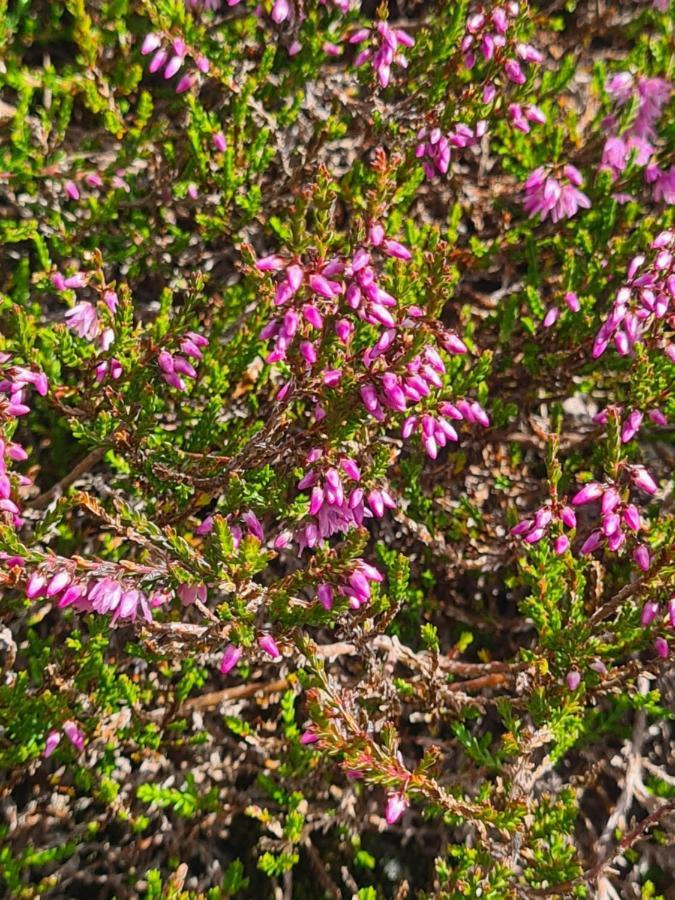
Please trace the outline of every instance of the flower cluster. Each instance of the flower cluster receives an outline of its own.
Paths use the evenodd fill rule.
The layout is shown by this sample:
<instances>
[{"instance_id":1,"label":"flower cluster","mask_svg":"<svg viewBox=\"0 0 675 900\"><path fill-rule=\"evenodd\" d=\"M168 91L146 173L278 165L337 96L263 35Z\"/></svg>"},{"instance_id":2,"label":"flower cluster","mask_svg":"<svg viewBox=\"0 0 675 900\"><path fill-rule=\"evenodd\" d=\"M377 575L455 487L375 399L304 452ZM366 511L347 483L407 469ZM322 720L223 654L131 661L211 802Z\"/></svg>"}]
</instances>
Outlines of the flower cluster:
<instances>
[{"instance_id":1,"label":"flower cluster","mask_svg":"<svg viewBox=\"0 0 675 900\"><path fill-rule=\"evenodd\" d=\"M104 187L104 182L100 173L94 170L86 173L81 176L81 180L85 186L93 191L98 191ZM68 199L73 201L77 201L81 199L82 193L81 185L76 182L73 178L80 178L80 176L76 175L63 183L63 191ZM123 168L117 168L110 178L110 185L115 189L122 190L128 194L130 191L130 187L125 178L127 171Z\"/></svg>"},{"instance_id":2,"label":"flower cluster","mask_svg":"<svg viewBox=\"0 0 675 900\"><path fill-rule=\"evenodd\" d=\"M581 308L580 302L576 293L568 290L564 295L564 302L570 312L575 313L579 312ZM552 327L558 320L561 312L559 306L551 306L546 312L543 322L543 327L548 328Z\"/></svg>"},{"instance_id":3,"label":"flower cluster","mask_svg":"<svg viewBox=\"0 0 675 900\"><path fill-rule=\"evenodd\" d=\"M522 538L526 544L535 544L542 540L554 523L560 523L560 528L564 527L572 530L576 529L577 521L575 511L568 505L549 502L537 510L534 517L525 519L520 522L510 530L511 535ZM567 534L559 533L552 544L555 554L562 554L570 548L570 540Z\"/></svg>"},{"instance_id":4,"label":"flower cluster","mask_svg":"<svg viewBox=\"0 0 675 900\"><path fill-rule=\"evenodd\" d=\"M371 597L371 584L383 582L383 576L376 567L369 564L362 559L357 559L352 565L351 571L345 576L343 581L337 586L337 592L347 598L351 609L357 610L368 603ZM327 610L331 609L334 597L333 587L327 583L322 583L317 586L317 597L322 605Z\"/></svg>"},{"instance_id":5,"label":"flower cluster","mask_svg":"<svg viewBox=\"0 0 675 900\"><path fill-rule=\"evenodd\" d=\"M626 417L621 427L620 438L622 443L628 443L637 435L644 421L644 413L637 409L633 409ZM624 412L623 407L615 405L604 409L592 417L596 424L606 425L609 419L610 411L613 411L618 417ZM667 427L668 421L666 417L657 407L648 411L647 415L650 421L655 425L662 427Z\"/></svg>"},{"instance_id":6,"label":"flower cluster","mask_svg":"<svg viewBox=\"0 0 675 900\"><path fill-rule=\"evenodd\" d=\"M610 551L617 552L622 548L626 541L625 529L637 535L644 526L636 504L629 502L627 490L622 490L620 485L616 483L603 484L598 482L590 482L577 492L571 501L574 506L580 506L599 501L601 505L601 520L600 527L592 531L579 550L582 555L591 554L605 542ZM648 494L654 494L657 490L657 485L644 466L635 465L625 468L631 484ZM633 548L633 559L642 570L646 571L650 565L650 555L646 545L639 543Z\"/></svg>"},{"instance_id":7,"label":"flower cluster","mask_svg":"<svg viewBox=\"0 0 675 900\"><path fill-rule=\"evenodd\" d=\"M644 180L652 186L654 198L670 204L675 203L675 165L666 170L661 169L655 159L657 136L655 126L672 92L672 86L666 79L634 75L625 71L610 77L605 88L620 109L632 101L636 108L634 117L624 132L611 134L605 142L602 155L601 167L609 170L615 179L625 170L632 157L637 166L645 167ZM617 117L612 115L606 118L604 124L606 128L615 130L618 124Z\"/></svg>"},{"instance_id":8,"label":"flower cluster","mask_svg":"<svg viewBox=\"0 0 675 900\"><path fill-rule=\"evenodd\" d=\"M339 311L373 324L391 328L396 324L389 309L396 305L396 300L379 285L372 257L373 249L377 248L386 256L408 261L411 257L410 251L395 240L385 238L382 226L375 224L369 230L370 247L358 248L350 262L336 259L303 263L299 260L285 260L277 255L265 256L255 264L261 272L284 271L284 278L277 284L274 301L275 306L290 306L282 320L272 319L259 334L262 340L274 339L274 349L265 357L268 363L283 361L297 336L309 337L323 329L325 318L335 317ZM348 345L354 330L353 322L343 316L338 316L334 327L339 343ZM312 367L317 358L316 340L303 340L298 348L307 366ZM340 298L344 298L343 304L338 303Z\"/></svg>"},{"instance_id":9,"label":"flower cluster","mask_svg":"<svg viewBox=\"0 0 675 900\"><path fill-rule=\"evenodd\" d=\"M531 124L544 124L546 121L546 116L542 110L537 106L533 104L527 104L524 106L518 103L510 103L507 110L509 119L514 127L523 133L529 133L531 129Z\"/></svg>"},{"instance_id":10,"label":"flower cluster","mask_svg":"<svg viewBox=\"0 0 675 900\"><path fill-rule=\"evenodd\" d=\"M66 720L63 724L62 731L78 753L82 751L84 747L85 739L84 734L74 721L70 720ZM57 730L53 730L48 733L45 743L45 747L43 753L45 759L49 758L53 753L59 744L61 739L61 732Z\"/></svg>"},{"instance_id":11,"label":"flower cluster","mask_svg":"<svg viewBox=\"0 0 675 900\"><path fill-rule=\"evenodd\" d=\"M169 42L159 34L152 32L145 36L140 50L143 55L153 54L148 69L152 75L161 71L165 80L169 80L178 74L191 55L183 38L177 38ZM209 60L201 54L193 54L193 68L182 75L176 83L175 90L178 94L188 91L198 81L200 76L208 73L210 68Z\"/></svg>"},{"instance_id":12,"label":"flower cluster","mask_svg":"<svg viewBox=\"0 0 675 900\"><path fill-rule=\"evenodd\" d=\"M474 128L462 123L457 123L445 136L439 128L429 129L425 127L419 130L417 136L418 141L415 152L416 157L423 160L422 165L427 179L433 179L436 174L445 175L448 170L451 158L452 147L464 149L474 145L487 133L487 124L486 120L480 120Z\"/></svg>"},{"instance_id":13,"label":"flower cluster","mask_svg":"<svg viewBox=\"0 0 675 900\"><path fill-rule=\"evenodd\" d=\"M107 351L114 341L115 336L113 328L105 324L101 316L101 310L107 310L106 314L111 316L115 314L118 304L118 297L116 291L108 287L99 288L93 281L93 273L79 271L68 277L57 271L51 275L51 282L58 291L73 290L80 290L90 286L98 293L103 307L86 300L80 300L65 314L66 324L76 335L90 341L96 341L101 350ZM100 379L98 371L96 376Z\"/></svg>"},{"instance_id":14,"label":"flower cluster","mask_svg":"<svg viewBox=\"0 0 675 900\"><path fill-rule=\"evenodd\" d=\"M348 39L349 44L361 44L367 40L370 44L358 53L354 61L354 66L359 67L367 62L371 62L380 86L384 88L388 86L391 78L391 68L393 64L406 68L407 60L400 48L410 48L415 44L414 39L403 29L390 27L386 21L381 20L372 28L365 27L352 34Z\"/></svg>"},{"instance_id":15,"label":"flower cluster","mask_svg":"<svg viewBox=\"0 0 675 900\"><path fill-rule=\"evenodd\" d=\"M543 222L549 215L552 222L556 223L562 219L574 217L579 208L590 208L591 204L589 199L580 189L583 183L583 179L578 169L573 165L565 164L560 172L555 172L546 166L540 166L531 173L524 184L525 198L522 206L530 217L538 214Z\"/></svg>"},{"instance_id":16,"label":"flower cluster","mask_svg":"<svg viewBox=\"0 0 675 900\"><path fill-rule=\"evenodd\" d=\"M490 424L489 416L477 401L471 401L464 399L459 399L454 402L442 401L438 406L436 414L424 413L407 417L402 425L402 435L405 440L417 430L421 433L422 443L426 453L432 460L437 458L439 448L445 447L448 441L455 442L459 439L457 433L450 420L459 421L463 420L470 424L477 424L486 429ZM427 387L429 382L424 382Z\"/></svg>"},{"instance_id":17,"label":"flower cluster","mask_svg":"<svg viewBox=\"0 0 675 900\"><path fill-rule=\"evenodd\" d=\"M202 349L208 345L208 339L193 331L188 331L182 337L179 345L180 353L171 353L166 350L161 350L158 355L157 360L163 379L168 385L184 392L187 386L182 376L192 379L196 379L197 371L189 361L189 358L199 362L203 357Z\"/></svg>"},{"instance_id":18,"label":"flower cluster","mask_svg":"<svg viewBox=\"0 0 675 900\"><path fill-rule=\"evenodd\" d=\"M667 606L667 613L663 610L662 606L658 601L653 599L647 600L642 609L641 616L641 624L645 629L651 626L656 622L662 622L665 617L666 623L671 631L675 630L675 595L672 595L668 601ZM657 635L654 640L654 648L660 658L665 659L669 656L669 647L668 640L662 635Z\"/></svg>"},{"instance_id":19,"label":"flower cluster","mask_svg":"<svg viewBox=\"0 0 675 900\"><path fill-rule=\"evenodd\" d=\"M152 621L152 610L168 602L169 596L166 591L154 590L148 594L139 589L137 580L116 574L82 578L77 575L72 564L64 560L56 560L32 572L26 583L25 596L31 600L44 597L58 601L59 608L72 607L79 612L95 612L99 614L112 614L111 625L121 621L136 621L139 611L147 622Z\"/></svg>"},{"instance_id":20,"label":"flower cluster","mask_svg":"<svg viewBox=\"0 0 675 900\"><path fill-rule=\"evenodd\" d=\"M466 32L460 44L466 69L471 69L476 65L478 52L486 62L495 60L500 64L507 79L517 85L525 84L526 78L520 62L539 63L542 59L541 53L530 44L514 41L508 36L513 21L519 14L520 8L518 3L511 0L505 4L494 7L489 14L481 10L472 13L467 17Z\"/></svg>"},{"instance_id":21,"label":"flower cluster","mask_svg":"<svg viewBox=\"0 0 675 900\"><path fill-rule=\"evenodd\" d=\"M17 365L11 365L11 354L3 352L0 355L0 428L18 418L27 415L30 411L28 392L29 386L34 387L40 396L45 396L49 387L45 373ZM15 528L19 528L23 523L13 490L8 464L26 460L28 455L20 444L0 436L0 510ZM33 483L29 476L21 475L17 477L18 487L26 487Z\"/></svg>"},{"instance_id":22,"label":"flower cluster","mask_svg":"<svg viewBox=\"0 0 675 900\"><path fill-rule=\"evenodd\" d=\"M675 361L675 344L664 336L659 336L671 316L672 301L675 297L675 231L662 231L651 244L649 257L643 254L634 257L629 264L624 282L617 292L611 312L598 331L593 346L592 355L595 360L604 353L612 340L620 355L628 356L636 344L649 334L651 340L660 345L671 360Z\"/></svg>"}]
</instances>

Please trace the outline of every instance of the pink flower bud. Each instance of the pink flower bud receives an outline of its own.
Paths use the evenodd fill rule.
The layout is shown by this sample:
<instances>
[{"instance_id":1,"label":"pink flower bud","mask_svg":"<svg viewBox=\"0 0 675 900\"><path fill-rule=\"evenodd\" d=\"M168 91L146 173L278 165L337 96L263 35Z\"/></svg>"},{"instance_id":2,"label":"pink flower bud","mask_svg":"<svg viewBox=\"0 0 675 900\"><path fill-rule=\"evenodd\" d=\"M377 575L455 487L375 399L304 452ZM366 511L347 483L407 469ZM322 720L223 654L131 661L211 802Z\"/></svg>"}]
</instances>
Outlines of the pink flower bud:
<instances>
[{"instance_id":1,"label":"pink flower bud","mask_svg":"<svg viewBox=\"0 0 675 900\"><path fill-rule=\"evenodd\" d=\"M385 239L382 244L383 251L388 255L404 261L409 261L412 257L411 252L405 246L394 240L389 239Z\"/></svg>"},{"instance_id":2,"label":"pink flower bud","mask_svg":"<svg viewBox=\"0 0 675 900\"><path fill-rule=\"evenodd\" d=\"M558 320L560 313L559 309L555 306L550 308L547 312L543 322L543 327L548 328L552 326Z\"/></svg>"},{"instance_id":3,"label":"pink flower bud","mask_svg":"<svg viewBox=\"0 0 675 900\"><path fill-rule=\"evenodd\" d=\"M565 535L560 535L555 539L554 544L554 551L558 556L565 552L569 549L570 543L569 538Z\"/></svg>"},{"instance_id":4,"label":"pink flower bud","mask_svg":"<svg viewBox=\"0 0 675 900\"><path fill-rule=\"evenodd\" d=\"M161 39L156 33L148 33L145 37L142 44L141 51L142 55L146 55L158 49L161 43Z\"/></svg>"},{"instance_id":5,"label":"pink flower bud","mask_svg":"<svg viewBox=\"0 0 675 900\"><path fill-rule=\"evenodd\" d=\"M333 589L331 585L323 583L317 586L317 598L321 604L327 611L331 610L333 603Z\"/></svg>"},{"instance_id":6,"label":"pink flower bud","mask_svg":"<svg viewBox=\"0 0 675 900\"><path fill-rule=\"evenodd\" d=\"M600 498L604 494L604 489L602 485L596 482L591 482L584 486L572 499L572 503L575 505L581 505L592 502Z\"/></svg>"},{"instance_id":7,"label":"pink flower bud","mask_svg":"<svg viewBox=\"0 0 675 900\"><path fill-rule=\"evenodd\" d=\"M621 498L618 492L615 488L610 488L603 494L601 505L601 511L603 515L607 515L614 511L621 503Z\"/></svg>"},{"instance_id":8,"label":"pink flower bud","mask_svg":"<svg viewBox=\"0 0 675 900\"><path fill-rule=\"evenodd\" d=\"M604 677L608 674L607 668L602 660L596 659L589 664L589 668L596 672L598 674Z\"/></svg>"},{"instance_id":9,"label":"pink flower bud","mask_svg":"<svg viewBox=\"0 0 675 900\"><path fill-rule=\"evenodd\" d=\"M53 729L48 735L46 739L43 755L45 759L50 757L60 742L61 736L59 732Z\"/></svg>"},{"instance_id":10,"label":"pink flower bud","mask_svg":"<svg viewBox=\"0 0 675 900\"><path fill-rule=\"evenodd\" d=\"M281 653L275 641L271 635L263 635L258 638L258 643L261 649L273 659L277 659L281 658Z\"/></svg>"},{"instance_id":11,"label":"pink flower bud","mask_svg":"<svg viewBox=\"0 0 675 900\"><path fill-rule=\"evenodd\" d=\"M282 258L276 255L269 255L256 261L256 267L260 272L277 271L283 268L284 262Z\"/></svg>"},{"instance_id":12,"label":"pink flower bud","mask_svg":"<svg viewBox=\"0 0 675 900\"><path fill-rule=\"evenodd\" d=\"M655 620L659 613L660 608L658 603L651 601L647 601L643 608L641 616L641 622L642 626L647 627Z\"/></svg>"},{"instance_id":13,"label":"pink flower bud","mask_svg":"<svg viewBox=\"0 0 675 900\"><path fill-rule=\"evenodd\" d=\"M635 485L648 494L654 494L657 490L657 485L653 478L643 466L634 466L631 473L631 479Z\"/></svg>"},{"instance_id":14,"label":"pink flower bud","mask_svg":"<svg viewBox=\"0 0 675 900\"><path fill-rule=\"evenodd\" d=\"M207 516L200 524L195 530L195 534L201 536L208 534L213 530L214 522L213 516Z\"/></svg>"},{"instance_id":15,"label":"pink flower bud","mask_svg":"<svg viewBox=\"0 0 675 900\"><path fill-rule=\"evenodd\" d=\"M658 409L652 409L648 414L651 421L655 424L662 427L667 427L668 423L666 416Z\"/></svg>"},{"instance_id":16,"label":"pink flower bud","mask_svg":"<svg viewBox=\"0 0 675 900\"><path fill-rule=\"evenodd\" d=\"M658 636L654 641L654 647L657 654L661 659L667 659L669 655L669 647L668 643L664 637Z\"/></svg>"},{"instance_id":17,"label":"pink flower bud","mask_svg":"<svg viewBox=\"0 0 675 900\"><path fill-rule=\"evenodd\" d=\"M226 675L236 666L243 652L241 647L231 644L225 650L220 663L220 670L221 674Z\"/></svg>"},{"instance_id":18,"label":"pink flower bud","mask_svg":"<svg viewBox=\"0 0 675 900\"><path fill-rule=\"evenodd\" d=\"M642 571L647 571L650 566L650 556L648 548L643 544L639 544L634 550L632 555L634 560Z\"/></svg>"},{"instance_id":19,"label":"pink flower bud","mask_svg":"<svg viewBox=\"0 0 675 900\"><path fill-rule=\"evenodd\" d=\"M65 181L64 188L65 192L69 199L76 201L80 199L80 194L79 190L77 186L72 180Z\"/></svg>"},{"instance_id":20,"label":"pink flower bud","mask_svg":"<svg viewBox=\"0 0 675 900\"><path fill-rule=\"evenodd\" d=\"M564 300L570 311L575 313L580 310L580 303L576 293L572 292L567 292L564 296Z\"/></svg>"},{"instance_id":21,"label":"pink flower bud","mask_svg":"<svg viewBox=\"0 0 675 900\"><path fill-rule=\"evenodd\" d=\"M219 152L224 152L227 148L227 143L226 138L222 131L218 131L212 135L212 142L215 149ZM258 266L260 269L260 260Z\"/></svg>"},{"instance_id":22,"label":"pink flower bud","mask_svg":"<svg viewBox=\"0 0 675 900\"><path fill-rule=\"evenodd\" d=\"M600 545L602 541L602 532L596 531L591 533L582 546L579 552L583 555L589 554L596 550Z\"/></svg>"},{"instance_id":23,"label":"pink flower bud","mask_svg":"<svg viewBox=\"0 0 675 900\"><path fill-rule=\"evenodd\" d=\"M628 504L622 512L622 517L624 522L630 530L637 532L640 528L640 517L639 512L636 506L632 504Z\"/></svg>"},{"instance_id":24,"label":"pink flower bud","mask_svg":"<svg viewBox=\"0 0 675 900\"><path fill-rule=\"evenodd\" d=\"M346 475L353 480L359 482L361 477L360 469L355 461L347 458L342 458L340 461L340 466Z\"/></svg>"},{"instance_id":25,"label":"pink flower bud","mask_svg":"<svg viewBox=\"0 0 675 900\"><path fill-rule=\"evenodd\" d=\"M29 578L26 587L26 597L29 599L34 599L44 594L46 586L46 578L38 572L34 572Z\"/></svg>"},{"instance_id":26,"label":"pink flower bud","mask_svg":"<svg viewBox=\"0 0 675 900\"><path fill-rule=\"evenodd\" d=\"M622 443L627 443L636 435L642 423L643 415L640 411L634 410L628 417L621 430L621 439Z\"/></svg>"},{"instance_id":27,"label":"pink flower bud","mask_svg":"<svg viewBox=\"0 0 675 900\"><path fill-rule=\"evenodd\" d=\"M567 673L566 677L566 681L568 689L573 692L576 691L580 684L581 680L581 675L577 670L572 670Z\"/></svg>"},{"instance_id":28,"label":"pink flower bud","mask_svg":"<svg viewBox=\"0 0 675 900\"><path fill-rule=\"evenodd\" d=\"M561 509L560 517L563 523L569 528L576 528L577 521L575 512L571 507L566 506Z\"/></svg>"},{"instance_id":29,"label":"pink flower bud","mask_svg":"<svg viewBox=\"0 0 675 900\"><path fill-rule=\"evenodd\" d=\"M371 244L376 247L381 245L384 239L384 228L378 223L373 223L370 227L368 233L368 238Z\"/></svg>"},{"instance_id":30,"label":"pink flower bud","mask_svg":"<svg viewBox=\"0 0 675 900\"><path fill-rule=\"evenodd\" d=\"M84 746L84 734L72 720L69 720L63 723L63 730L73 746L78 752L81 752Z\"/></svg>"},{"instance_id":31,"label":"pink flower bud","mask_svg":"<svg viewBox=\"0 0 675 900\"><path fill-rule=\"evenodd\" d=\"M393 825L399 820L408 806L408 800L400 793L393 793L388 795L385 812L386 821L388 825Z\"/></svg>"},{"instance_id":32,"label":"pink flower bud","mask_svg":"<svg viewBox=\"0 0 675 900\"><path fill-rule=\"evenodd\" d=\"M67 571L63 570L56 573L49 582L46 589L46 597L52 597L62 592L70 584L71 578Z\"/></svg>"}]
</instances>

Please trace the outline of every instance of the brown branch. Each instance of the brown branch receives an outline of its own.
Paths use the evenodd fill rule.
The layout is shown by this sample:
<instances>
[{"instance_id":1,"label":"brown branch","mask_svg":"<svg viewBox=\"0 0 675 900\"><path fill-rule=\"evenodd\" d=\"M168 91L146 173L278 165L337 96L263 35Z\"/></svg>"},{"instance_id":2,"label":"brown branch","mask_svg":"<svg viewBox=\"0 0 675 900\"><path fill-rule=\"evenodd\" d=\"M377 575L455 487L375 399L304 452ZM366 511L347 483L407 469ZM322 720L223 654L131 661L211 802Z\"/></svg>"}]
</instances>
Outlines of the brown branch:
<instances>
[{"instance_id":1,"label":"brown branch","mask_svg":"<svg viewBox=\"0 0 675 900\"><path fill-rule=\"evenodd\" d=\"M106 447L100 447L95 449L88 454L66 475L50 488L38 496L27 504L28 507L39 510L48 506L51 501L64 493L66 489L85 473L94 467L103 457L107 449Z\"/></svg>"},{"instance_id":2,"label":"brown branch","mask_svg":"<svg viewBox=\"0 0 675 900\"><path fill-rule=\"evenodd\" d=\"M183 710L206 709L216 707L222 702L257 696L264 696L285 690L290 684L288 679L284 678L271 682L263 683L245 684L209 693L187 700L183 706Z\"/></svg>"}]
</instances>

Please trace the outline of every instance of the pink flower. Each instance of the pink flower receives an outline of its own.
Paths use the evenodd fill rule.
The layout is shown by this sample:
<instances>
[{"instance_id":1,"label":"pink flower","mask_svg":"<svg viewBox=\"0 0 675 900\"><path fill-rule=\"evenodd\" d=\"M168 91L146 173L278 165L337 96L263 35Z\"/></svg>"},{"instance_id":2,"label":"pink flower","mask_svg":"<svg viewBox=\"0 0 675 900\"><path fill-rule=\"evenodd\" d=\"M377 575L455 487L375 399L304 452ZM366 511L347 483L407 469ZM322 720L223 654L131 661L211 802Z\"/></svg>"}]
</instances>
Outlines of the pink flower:
<instances>
[{"instance_id":1,"label":"pink flower","mask_svg":"<svg viewBox=\"0 0 675 900\"><path fill-rule=\"evenodd\" d=\"M225 136L221 130L213 134L212 139L213 144L216 150L220 152L224 152L227 148L227 141Z\"/></svg>"},{"instance_id":2,"label":"pink flower","mask_svg":"<svg viewBox=\"0 0 675 900\"><path fill-rule=\"evenodd\" d=\"M581 674L576 670L572 670L567 673L566 678L566 682L569 690L573 692L577 690L581 682Z\"/></svg>"},{"instance_id":3,"label":"pink flower","mask_svg":"<svg viewBox=\"0 0 675 900\"><path fill-rule=\"evenodd\" d=\"M43 574L36 572L29 577L26 587L26 597L29 599L34 599L44 594L46 590L47 580Z\"/></svg>"},{"instance_id":4,"label":"pink flower","mask_svg":"<svg viewBox=\"0 0 675 900\"><path fill-rule=\"evenodd\" d=\"M631 479L636 486L648 494L654 494L657 490L657 484L647 470L642 466L633 466L631 473Z\"/></svg>"},{"instance_id":5,"label":"pink flower","mask_svg":"<svg viewBox=\"0 0 675 900\"><path fill-rule=\"evenodd\" d=\"M63 730L73 746L78 752L81 752L84 746L85 737L83 733L73 720L67 720L63 725Z\"/></svg>"},{"instance_id":6,"label":"pink flower","mask_svg":"<svg viewBox=\"0 0 675 900\"><path fill-rule=\"evenodd\" d=\"M67 180L64 185L64 190L68 198L75 201L80 199L80 194L79 190L77 186L72 180Z\"/></svg>"},{"instance_id":7,"label":"pink flower","mask_svg":"<svg viewBox=\"0 0 675 900\"><path fill-rule=\"evenodd\" d=\"M408 806L408 802L402 793L392 793L388 795L385 812L386 821L388 825L393 825L399 820Z\"/></svg>"},{"instance_id":8,"label":"pink flower","mask_svg":"<svg viewBox=\"0 0 675 900\"><path fill-rule=\"evenodd\" d=\"M531 217L538 214L543 222L549 215L555 224L563 218L570 218L575 215L579 208L590 208L590 199L580 190L581 176L573 166L567 165L563 169L563 177L550 175L545 167L540 167L534 170L525 182L525 198L523 204L525 211Z\"/></svg>"},{"instance_id":9,"label":"pink flower","mask_svg":"<svg viewBox=\"0 0 675 900\"><path fill-rule=\"evenodd\" d=\"M92 304L86 301L80 301L71 309L66 312L67 325L80 337L92 340L97 336L99 324L98 312Z\"/></svg>"},{"instance_id":10,"label":"pink flower","mask_svg":"<svg viewBox=\"0 0 675 900\"><path fill-rule=\"evenodd\" d=\"M566 304L571 312L578 312L580 309L580 303L578 299L577 294L573 292L566 292L564 299Z\"/></svg>"},{"instance_id":11,"label":"pink flower","mask_svg":"<svg viewBox=\"0 0 675 900\"><path fill-rule=\"evenodd\" d=\"M317 588L317 597L322 606L328 611L332 608L333 602L333 589L331 585L327 584L320 584Z\"/></svg>"},{"instance_id":12,"label":"pink flower","mask_svg":"<svg viewBox=\"0 0 675 900\"><path fill-rule=\"evenodd\" d=\"M572 503L575 505L582 505L598 499L603 495L604 489L602 485L596 482L591 482L584 486L572 499Z\"/></svg>"},{"instance_id":13,"label":"pink flower","mask_svg":"<svg viewBox=\"0 0 675 900\"><path fill-rule=\"evenodd\" d=\"M45 759L50 757L60 742L61 736L59 732L53 729L48 735L46 739L43 755Z\"/></svg>"},{"instance_id":14,"label":"pink flower","mask_svg":"<svg viewBox=\"0 0 675 900\"><path fill-rule=\"evenodd\" d=\"M236 666L240 659L243 652L241 647L234 645L229 645L226 649L220 663L220 670L221 674L226 675Z\"/></svg>"},{"instance_id":15,"label":"pink flower","mask_svg":"<svg viewBox=\"0 0 675 900\"><path fill-rule=\"evenodd\" d=\"M271 635L263 635L258 638L258 643L261 649L270 656L274 660L281 658L281 653L275 641Z\"/></svg>"},{"instance_id":16,"label":"pink flower","mask_svg":"<svg viewBox=\"0 0 675 900\"><path fill-rule=\"evenodd\" d=\"M639 544L633 551L633 559L642 571L648 571L650 564L650 555L647 547L643 544Z\"/></svg>"},{"instance_id":17,"label":"pink flower","mask_svg":"<svg viewBox=\"0 0 675 900\"><path fill-rule=\"evenodd\" d=\"M280 24L287 19L290 13L290 8L288 0L275 0L270 15L272 19L276 24Z\"/></svg>"},{"instance_id":18,"label":"pink flower","mask_svg":"<svg viewBox=\"0 0 675 900\"><path fill-rule=\"evenodd\" d=\"M145 37L142 44L141 51L142 55L147 55L159 48L161 44L161 40L160 36L154 33L148 33Z\"/></svg>"},{"instance_id":19,"label":"pink flower","mask_svg":"<svg viewBox=\"0 0 675 900\"><path fill-rule=\"evenodd\" d=\"M207 590L204 584L195 585L187 584L181 584L177 591L178 596L184 606L192 605L197 601L204 603L207 598Z\"/></svg>"},{"instance_id":20,"label":"pink flower","mask_svg":"<svg viewBox=\"0 0 675 900\"><path fill-rule=\"evenodd\" d=\"M659 636L654 639L654 647L658 656L662 659L667 659L669 655L669 647L668 643L665 638Z\"/></svg>"},{"instance_id":21,"label":"pink flower","mask_svg":"<svg viewBox=\"0 0 675 900\"><path fill-rule=\"evenodd\" d=\"M659 604L653 601L647 601L643 608L641 616L641 622L642 626L647 627L655 620L659 613L660 609Z\"/></svg>"},{"instance_id":22,"label":"pink flower","mask_svg":"<svg viewBox=\"0 0 675 900\"><path fill-rule=\"evenodd\" d=\"M565 535L560 535L555 539L554 544L554 551L558 556L565 552L569 549L570 543L569 538Z\"/></svg>"},{"instance_id":23,"label":"pink flower","mask_svg":"<svg viewBox=\"0 0 675 900\"><path fill-rule=\"evenodd\" d=\"M548 328L552 326L558 320L560 313L559 309L555 306L550 308L547 312L543 321L543 327Z\"/></svg>"}]
</instances>

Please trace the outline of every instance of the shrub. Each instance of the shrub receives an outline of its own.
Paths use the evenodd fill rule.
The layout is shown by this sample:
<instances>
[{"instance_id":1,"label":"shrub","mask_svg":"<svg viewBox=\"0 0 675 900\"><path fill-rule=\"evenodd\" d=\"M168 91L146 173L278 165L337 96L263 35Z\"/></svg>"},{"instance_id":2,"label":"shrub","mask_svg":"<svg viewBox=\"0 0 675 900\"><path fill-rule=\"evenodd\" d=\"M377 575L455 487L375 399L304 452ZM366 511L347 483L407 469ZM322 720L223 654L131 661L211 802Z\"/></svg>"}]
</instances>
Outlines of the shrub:
<instances>
[{"instance_id":1,"label":"shrub","mask_svg":"<svg viewBox=\"0 0 675 900\"><path fill-rule=\"evenodd\" d=\"M353 3L348 0L156 0L65 1L0 3L1 92L0 475L2 609L0 710L3 816L0 858L5 891L11 897L429 897L664 896L674 875L667 834L675 804L668 760L673 685L668 653L675 616L673 469L675 277L672 3L569 4Z\"/></svg>"}]
</instances>

